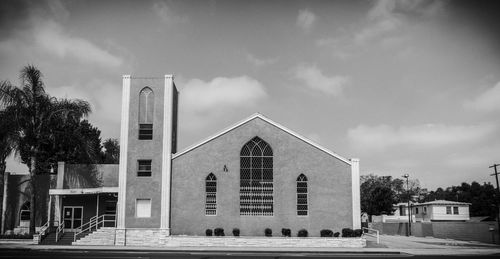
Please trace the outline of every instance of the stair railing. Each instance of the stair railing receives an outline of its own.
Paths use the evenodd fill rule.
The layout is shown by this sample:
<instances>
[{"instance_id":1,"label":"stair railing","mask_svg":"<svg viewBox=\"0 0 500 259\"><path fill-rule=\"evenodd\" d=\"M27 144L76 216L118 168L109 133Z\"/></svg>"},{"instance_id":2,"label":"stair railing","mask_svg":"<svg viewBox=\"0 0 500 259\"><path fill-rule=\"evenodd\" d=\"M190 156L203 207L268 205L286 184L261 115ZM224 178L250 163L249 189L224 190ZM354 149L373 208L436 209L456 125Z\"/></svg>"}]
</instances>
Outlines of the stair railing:
<instances>
[{"instance_id":1,"label":"stair railing","mask_svg":"<svg viewBox=\"0 0 500 259\"><path fill-rule=\"evenodd\" d=\"M55 242L57 243L64 233L64 227L65 223L63 220L63 223L58 225L58 229L57 227L56 232Z\"/></svg>"},{"instance_id":2,"label":"stair railing","mask_svg":"<svg viewBox=\"0 0 500 259\"><path fill-rule=\"evenodd\" d=\"M34 239L36 243L40 243L47 233L47 232L49 228L49 222L48 220L45 224L40 227L39 232L34 235Z\"/></svg>"},{"instance_id":3,"label":"stair railing","mask_svg":"<svg viewBox=\"0 0 500 259\"><path fill-rule=\"evenodd\" d=\"M74 238L74 242L76 242L77 236L78 236L88 231L92 231L92 229L93 229L97 230L98 228L103 227L105 226L106 222L112 222L114 228L116 225L116 215L114 214L104 214L97 217L98 216L93 216L88 222L78 228L78 231L75 233Z\"/></svg>"}]
</instances>

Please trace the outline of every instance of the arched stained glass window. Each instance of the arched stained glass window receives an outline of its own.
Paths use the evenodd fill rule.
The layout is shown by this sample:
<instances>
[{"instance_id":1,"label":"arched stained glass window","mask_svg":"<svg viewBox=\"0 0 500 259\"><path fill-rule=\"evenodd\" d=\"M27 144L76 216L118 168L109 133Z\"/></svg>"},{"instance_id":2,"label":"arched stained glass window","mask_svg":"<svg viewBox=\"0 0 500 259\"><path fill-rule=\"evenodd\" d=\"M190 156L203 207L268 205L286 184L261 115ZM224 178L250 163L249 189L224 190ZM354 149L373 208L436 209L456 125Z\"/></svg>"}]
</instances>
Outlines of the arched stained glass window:
<instances>
[{"instance_id":1,"label":"arched stained glass window","mask_svg":"<svg viewBox=\"0 0 500 259\"><path fill-rule=\"evenodd\" d=\"M206 178L205 182L206 192L205 211L205 215L209 215L212 216L217 214L217 201L216 197L217 189L217 180L216 176L212 173L210 173Z\"/></svg>"},{"instance_id":2,"label":"arched stained glass window","mask_svg":"<svg viewBox=\"0 0 500 259\"><path fill-rule=\"evenodd\" d=\"M300 174L297 179L297 215L300 216L307 216L308 214L308 187L307 183L308 181L307 177L303 174Z\"/></svg>"},{"instance_id":3,"label":"arched stained glass window","mask_svg":"<svg viewBox=\"0 0 500 259\"><path fill-rule=\"evenodd\" d=\"M139 97L139 139L144 140L148 140L152 139L153 131L154 107L154 93L151 88L146 87L141 90Z\"/></svg>"},{"instance_id":4,"label":"arched stained glass window","mask_svg":"<svg viewBox=\"0 0 500 259\"><path fill-rule=\"evenodd\" d=\"M240 215L273 216L273 155L272 148L263 140L258 137L254 137L242 147L240 154Z\"/></svg>"}]
</instances>

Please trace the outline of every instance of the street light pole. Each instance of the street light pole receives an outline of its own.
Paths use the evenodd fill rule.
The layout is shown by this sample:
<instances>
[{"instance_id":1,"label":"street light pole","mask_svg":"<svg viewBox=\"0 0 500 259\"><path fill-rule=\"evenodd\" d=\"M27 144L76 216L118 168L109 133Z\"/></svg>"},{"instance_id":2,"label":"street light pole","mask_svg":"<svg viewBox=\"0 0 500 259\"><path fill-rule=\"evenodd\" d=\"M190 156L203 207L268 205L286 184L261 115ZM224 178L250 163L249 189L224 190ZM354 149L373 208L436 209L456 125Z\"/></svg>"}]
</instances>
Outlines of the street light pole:
<instances>
[{"instance_id":1,"label":"street light pole","mask_svg":"<svg viewBox=\"0 0 500 259\"><path fill-rule=\"evenodd\" d=\"M404 174L403 177L406 178L407 183L407 187L408 205L408 221L407 236L410 236L411 234L411 213L410 200L409 183L409 174Z\"/></svg>"},{"instance_id":2,"label":"street light pole","mask_svg":"<svg viewBox=\"0 0 500 259\"><path fill-rule=\"evenodd\" d=\"M495 173L490 175L492 176L494 175L496 179L496 183L497 187L496 189L497 191L496 200L497 210L498 210L496 214L497 214L497 230L500 235L500 196L499 183L498 176L499 172L497 171L497 167L500 166L500 164L493 164L493 165L488 168L494 168Z\"/></svg>"}]
</instances>

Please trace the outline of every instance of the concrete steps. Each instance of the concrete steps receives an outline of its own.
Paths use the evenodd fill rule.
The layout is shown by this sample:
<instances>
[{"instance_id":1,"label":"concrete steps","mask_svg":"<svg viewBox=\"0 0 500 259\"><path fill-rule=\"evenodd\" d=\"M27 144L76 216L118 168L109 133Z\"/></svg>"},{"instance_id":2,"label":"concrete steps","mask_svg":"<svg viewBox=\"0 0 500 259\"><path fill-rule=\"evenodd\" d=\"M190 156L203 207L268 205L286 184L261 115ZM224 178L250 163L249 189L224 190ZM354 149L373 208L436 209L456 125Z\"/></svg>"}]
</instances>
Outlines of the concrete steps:
<instances>
[{"instance_id":1,"label":"concrete steps","mask_svg":"<svg viewBox=\"0 0 500 259\"><path fill-rule=\"evenodd\" d=\"M115 228L111 227L102 227L95 231L81 238L80 238L74 242L72 242L72 245L114 245L115 239Z\"/></svg>"}]
</instances>

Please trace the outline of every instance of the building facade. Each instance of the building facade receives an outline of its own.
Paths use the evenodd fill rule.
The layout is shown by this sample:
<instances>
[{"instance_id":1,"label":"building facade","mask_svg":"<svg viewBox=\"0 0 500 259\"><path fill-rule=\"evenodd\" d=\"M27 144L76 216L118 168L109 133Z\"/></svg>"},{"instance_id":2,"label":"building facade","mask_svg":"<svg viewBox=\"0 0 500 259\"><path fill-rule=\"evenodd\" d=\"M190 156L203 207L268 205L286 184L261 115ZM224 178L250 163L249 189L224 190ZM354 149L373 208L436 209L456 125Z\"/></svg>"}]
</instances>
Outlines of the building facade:
<instances>
[{"instance_id":1,"label":"building facade","mask_svg":"<svg viewBox=\"0 0 500 259\"><path fill-rule=\"evenodd\" d=\"M85 165L67 165L60 163L58 167L57 183L49 191L52 211L48 213L48 219L54 219L55 225L64 223L68 231L75 230L95 216L106 214L116 215L116 244L124 244L120 235L125 235L126 230L160 232L162 236L175 235L205 235L206 229L222 228L229 234L233 228L238 228L243 236L264 236L264 228L270 228L275 233L280 233L282 228L290 228L294 236L300 228L308 230L310 236L319 236L322 229L339 231L343 228L360 228L359 159L345 159L260 114L255 114L184 150L177 152L177 128L178 92L171 75L160 78L142 78L125 75L123 79L120 155L120 165L94 165L85 169Z\"/></svg>"}]
</instances>

